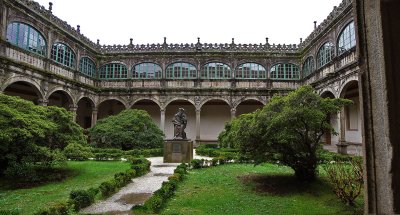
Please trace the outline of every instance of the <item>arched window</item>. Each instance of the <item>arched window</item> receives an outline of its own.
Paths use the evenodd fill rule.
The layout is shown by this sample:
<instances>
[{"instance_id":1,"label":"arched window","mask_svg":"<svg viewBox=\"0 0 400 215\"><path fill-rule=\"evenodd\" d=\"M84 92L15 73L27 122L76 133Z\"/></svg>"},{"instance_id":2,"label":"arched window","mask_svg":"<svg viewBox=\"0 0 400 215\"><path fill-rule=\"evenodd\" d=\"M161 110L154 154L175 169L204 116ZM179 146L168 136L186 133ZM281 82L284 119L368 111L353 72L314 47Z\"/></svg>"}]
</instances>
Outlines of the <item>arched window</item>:
<instances>
[{"instance_id":1,"label":"arched window","mask_svg":"<svg viewBox=\"0 0 400 215\"><path fill-rule=\"evenodd\" d=\"M192 79L197 78L197 71L195 66L191 64L182 62L177 62L179 63L174 63L169 65L166 69L166 78L169 79Z\"/></svg>"},{"instance_id":2,"label":"arched window","mask_svg":"<svg viewBox=\"0 0 400 215\"><path fill-rule=\"evenodd\" d=\"M75 55L72 50L71 48L64 44L60 43L55 43L54 45L53 43L51 54L51 59L63 65L68 67L73 68L75 67Z\"/></svg>"},{"instance_id":3,"label":"arched window","mask_svg":"<svg viewBox=\"0 0 400 215\"><path fill-rule=\"evenodd\" d=\"M299 68L297 65L286 63L282 63L284 64L277 64L271 67L271 79L280 80L296 80L300 79L300 73Z\"/></svg>"},{"instance_id":4,"label":"arched window","mask_svg":"<svg viewBox=\"0 0 400 215\"><path fill-rule=\"evenodd\" d=\"M314 72L315 69L314 64L314 60L312 56L308 57L305 61L303 65L303 77L307 77L309 75Z\"/></svg>"},{"instance_id":5,"label":"arched window","mask_svg":"<svg viewBox=\"0 0 400 215\"><path fill-rule=\"evenodd\" d=\"M96 73L96 66L95 64L90 58L86 57L82 57L80 60L79 67L79 71L84 74L91 77L94 77Z\"/></svg>"},{"instance_id":6,"label":"arched window","mask_svg":"<svg viewBox=\"0 0 400 215\"><path fill-rule=\"evenodd\" d=\"M221 63L209 63L205 65L204 65L203 69L201 72L201 78L204 79L229 79L232 77L231 74L231 70L229 66L225 64Z\"/></svg>"},{"instance_id":7,"label":"arched window","mask_svg":"<svg viewBox=\"0 0 400 215\"><path fill-rule=\"evenodd\" d=\"M12 22L14 23L10 23L7 27L7 41L21 48L25 49L43 56L46 56L47 48L46 42L44 38L41 33L40 33L35 29L31 26L26 24L17 22Z\"/></svg>"},{"instance_id":8,"label":"arched window","mask_svg":"<svg viewBox=\"0 0 400 215\"><path fill-rule=\"evenodd\" d=\"M318 68L319 68L325 65L331 61L333 59L334 55L334 47L332 43L331 42L327 42L322 46L321 47L318 52L317 56L317 60Z\"/></svg>"},{"instance_id":9,"label":"arched window","mask_svg":"<svg viewBox=\"0 0 400 215\"><path fill-rule=\"evenodd\" d=\"M354 23L353 21L347 25L342 31L339 36L337 47L338 51L338 55L340 55L350 49L356 45L355 31L354 27Z\"/></svg>"},{"instance_id":10,"label":"arched window","mask_svg":"<svg viewBox=\"0 0 400 215\"><path fill-rule=\"evenodd\" d=\"M101 67L99 71L100 79L127 79L128 77L127 68L124 64L118 63L111 63L101 66Z\"/></svg>"},{"instance_id":11,"label":"arched window","mask_svg":"<svg viewBox=\"0 0 400 215\"><path fill-rule=\"evenodd\" d=\"M133 78L138 79L157 79L162 78L162 69L159 65L152 63L142 63L135 65L133 68Z\"/></svg>"},{"instance_id":12,"label":"arched window","mask_svg":"<svg viewBox=\"0 0 400 215\"><path fill-rule=\"evenodd\" d=\"M266 69L261 65L254 63L246 63L238 66L235 71L235 78L238 79L265 79L266 77Z\"/></svg>"}]
</instances>

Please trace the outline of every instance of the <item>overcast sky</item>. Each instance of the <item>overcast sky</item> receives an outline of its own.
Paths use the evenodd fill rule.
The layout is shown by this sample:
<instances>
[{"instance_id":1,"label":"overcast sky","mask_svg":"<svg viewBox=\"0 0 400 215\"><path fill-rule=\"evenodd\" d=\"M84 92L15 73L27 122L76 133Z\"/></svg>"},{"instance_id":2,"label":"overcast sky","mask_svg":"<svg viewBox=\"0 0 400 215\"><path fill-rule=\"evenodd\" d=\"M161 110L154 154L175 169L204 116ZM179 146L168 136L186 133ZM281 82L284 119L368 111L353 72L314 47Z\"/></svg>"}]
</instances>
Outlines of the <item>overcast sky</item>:
<instances>
[{"instance_id":1,"label":"overcast sky","mask_svg":"<svg viewBox=\"0 0 400 215\"><path fill-rule=\"evenodd\" d=\"M53 14L66 21L72 26L81 25L81 32L95 42L99 38L101 44L111 45L116 44L129 44L129 39L133 38L133 44L162 43L163 37L167 37L167 43L197 43L197 37L201 38L201 43L231 43L231 38L235 38L235 43L265 43L265 37L269 37L269 43L299 44L300 37L304 39L313 31L313 21L320 23L327 17L334 7L339 5L342 0L229 0L116 0L51 0L53 4ZM47 8L49 0L35 0Z\"/></svg>"}]
</instances>

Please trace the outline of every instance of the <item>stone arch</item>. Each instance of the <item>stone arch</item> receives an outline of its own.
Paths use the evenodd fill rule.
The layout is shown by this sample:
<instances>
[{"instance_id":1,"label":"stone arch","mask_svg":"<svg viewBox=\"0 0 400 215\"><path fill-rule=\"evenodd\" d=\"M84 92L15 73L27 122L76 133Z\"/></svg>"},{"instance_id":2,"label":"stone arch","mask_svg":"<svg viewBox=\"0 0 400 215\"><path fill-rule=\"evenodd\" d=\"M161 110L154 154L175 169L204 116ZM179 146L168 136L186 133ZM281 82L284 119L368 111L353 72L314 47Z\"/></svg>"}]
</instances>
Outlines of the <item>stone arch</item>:
<instances>
[{"instance_id":1,"label":"stone arch","mask_svg":"<svg viewBox=\"0 0 400 215\"><path fill-rule=\"evenodd\" d=\"M255 97L250 97L242 99L235 104L234 109L236 111L235 115L238 116L245 113L250 113L255 111L263 107L266 103L260 99Z\"/></svg>"},{"instance_id":2,"label":"stone arch","mask_svg":"<svg viewBox=\"0 0 400 215\"><path fill-rule=\"evenodd\" d=\"M349 85L350 82L356 81L358 84L359 80L358 82L358 77L354 76L352 76L350 77L341 83L339 92L338 96L339 95L338 97L342 98L343 94Z\"/></svg>"},{"instance_id":3,"label":"stone arch","mask_svg":"<svg viewBox=\"0 0 400 215\"><path fill-rule=\"evenodd\" d=\"M188 119L187 126L185 130L187 135L187 138L190 139L194 140L198 137L197 130L197 122L196 124L197 113L195 103L189 99L185 98L175 98L166 103L165 108L165 123L164 127L165 133L167 139L170 139L174 137L174 127L172 123L172 120L174 116L177 112L179 108L184 108L186 112L187 118Z\"/></svg>"},{"instance_id":4,"label":"stone arch","mask_svg":"<svg viewBox=\"0 0 400 215\"><path fill-rule=\"evenodd\" d=\"M0 90L3 92L7 89L6 88L13 84L18 82L22 82L26 83L31 86L32 86L39 99L44 99L44 93L41 88L39 83L32 79L25 77L20 76L16 77L13 77L5 81Z\"/></svg>"},{"instance_id":5,"label":"stone arch","mask_svg":"<svg viewBox=\"0 0 400 215\"><path fill-rule=\"evenodd\" d=\"M125 109L129 107L129 106L125 100L121 98L113 96L111 97L107 97L99 99L98 103L97 103L96 107L99 107L100 104L108 100L116 100L120 102L124 105Z\"/></svg>"},{"instance_id":6,"label":"stone arch","mask_svg":"<svg viewBox=\"0 0 400 215\"><path fill-rule=\"evenodd\" d=\"M58 86L53 88L47 92L45 97L47 101L48 99L49 101L50 96L54 93L58 91L60 91L66 95L70 103L75 106L76 104L74 97L73 97L71 92L67 89L66 88L61 86Z\"/></svg>"},{"instance_id":7,"label":"stone arch","mask_svg":"<svg viewBox=\"0 0 400 215\"><path fill-rule=\"evenodd\" d=\"M154 123L160 127L160 129L164 129L163 128L161 124L161 111L162 111L160 103L155 99L153 98L139 98L134 101L130 107L132 109L137 109L146 111L150 116L153 119Z\"/></svg>"},{"instance_id":8,"label":"stone arch","mask_svg":"<svg viewBox=\"0 0 400 215\"><path fill-rule=\"evenodd\" d=\"M209 97L211 98L207 98L202 101L198 106L199 109L201 109L204 104L212 100L219 100L225 102L231 109L232 107L232 106L229 100L225 98L217 97Z\"/></svg>"},{"instance_id":9,"label":"stone arch","mask_svg":"<svg viewBox=\"0 0 400 215\"><path fill-rule=\"evenodd\" d=\"M319 91L319 95L322 97L324 97L324 95L329 95L329 94L333 95L333 98L337 98L337 95L336 95L334 90L333 89L329 87L330 88L325 88Z\"/></svg>"},{"instance_id":10,"label":"stone arch","mask_svg":"<svg viewBox=\"0 0 400 215\"><path fill-rule=\"evenodd\" d=\"M161 110L162 106L161 104L157 99L150 97L141 97L143 98L139 98L135 100L131 103L130 108L131 108L137 103L144 100L148 100L153 102L158 105L158 106Z\"/></svg>"},{"instance_id":11,"label":"stone arch","mask_svg":"<svg viewBox=\"0 0 400 215\"><path fill-rule=\"evenodd\" d=\"M113 115L117 114L126 109L129 107L124 101L116 97L108 97L99 101L98 105L97 106L98 114L97 118L100 119ZM105 106L108 102L109 103L108 106L105 107Z\"/></svg>"},{"instance_id":12,"label":"stone arch","mask_svg":"<svg viewBox=\"0 0 400 215\"><path fill-rule=\"evenodd\" d=\"M329 130L326 130L324 135L321 139L321 141L328 145L332 145L332 143L338 143L339 140L337 136L332 135L331 130L327 129ZM339 124L338 115L336 114L328 114L326 117L326 118L336 132L339 132ZM320 96L323 98L336 98L335 94L334 93L331 89L327 88L329 89L324 89L320 92Z\"/></svg>"},{"instance_id":13,"label":"stone arch","mask_svg":"<svg viewBox=\"0 0 400 215\"><path fill-rule=\"evenodd\" d=\"M353 101L353 104L344 107L340 115L343 128L341 132L342 139L346 142L351 143L361 144L362 140L361 128L362 126L361 117L359 85L359 81L353 77L345 81L342 86L340 93L340 98L348 99Z\"/></svg>"},{"instance_id":14,"label":"stone arch","mask_svg":"<svg viewBox=\"0 0 400 215\"><path fill-rule=\"evenodd\" d=\"M5 84L4 83L4 88L2 90L3 93L7 95L13 96L17 96L21 98L26 100L31 101L35 104L40 104L40 103L43 99L43 95L39 87L36 83L31 80L32 81L18 80L14 80L16 81L9 82Z\"/></svg>"},{"instance_id":15,"label":"stone arch","mask_svg":"<svg viewBox=\"0 0 400 215\"><path fill-rule=\"evenodd\" d=\"M88 102L89 100L93 108L97 108L97 105L94 98L90 96L82 95L76 99L76 101L77 103L75 104L78 104L80 100L85 98L88 99Z\"/></svg>"},{"instance_id":16,"label":"stone arch","mask_svg":"<svg viewBox=\"0 0 400 215\"><path fill-rule=\"evenodd\" d=\"M181 97L176 97L170 100L165 103L162 109L164 109L165 110L168 105L173 102L176 101L182 100L186 101L190 103L194 106L195 106L196 109L198 109L198 107L193 100L187 98Z\"/></svg>"},{"instance_id":17,"label":"stone arch","mask_svg":"<svg viewBox=\"0 0 400 215\"><path fill-rule=\"evenodd\" d=\"M214 98L209 98L205 100L199 105L201 109L199 113L200 114L199 133L199 137L196 137L202 142L208 142L217 143L219 133L223 131L225 126L225 123L231 120L232 118L231 112L232 110L231 106L228 100L223 98L213 97Z\"/></svg>"}]
</instances>

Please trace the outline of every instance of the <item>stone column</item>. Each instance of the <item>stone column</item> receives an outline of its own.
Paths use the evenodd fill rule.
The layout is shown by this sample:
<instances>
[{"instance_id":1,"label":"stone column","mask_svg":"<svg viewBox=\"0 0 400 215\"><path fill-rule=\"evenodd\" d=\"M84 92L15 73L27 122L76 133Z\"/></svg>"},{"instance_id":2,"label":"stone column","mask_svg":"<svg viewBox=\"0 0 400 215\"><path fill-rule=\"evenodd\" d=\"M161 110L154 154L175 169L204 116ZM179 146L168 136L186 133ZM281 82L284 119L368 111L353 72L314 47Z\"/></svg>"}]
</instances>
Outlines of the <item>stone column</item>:
<instances>
[{"instance_id":1,"label":"stone column","mask_svg":"<svg viewBox=\"0 0 400 215\"><path fill-rule=\"evenodd\" d=\"M48 104L48 100L43 99L39 99L38 101L38 105L41 106L47 106Z\"/></svg>"},{"instance_id":2,"label":"stone column","mask_svg":"<svg viewBox=\"0 0 400 215\"><path fill-rule=\"evenodd\" d=\"M92 111L91 123L91 127L94 127L97 122L98 110L97 108L93 108Z\"/></svg>"},{"instance_id":3,"label":"stone column","mask_svg":"<svg viewBox=\"0 0 400 215\"><path fill-rule=\"evenodd\" d=\"M233 120L236 116L236 108L231 108L231 120Z\"/></svg>"},{"instance_id":4,"label":"stone column","mask_svg":"<svg viewBox=\"0 0 400 215\"><path fill-rule=\"evenodd\" d=\"M339 142L337 145L337 152L341 154L347 154L347 148L348 144L346 142L346 117L345 108L343 107L339 114L340 124Z\"/></svg>"},{"instance_id":5,"label":"stone column","mask_svg":"<svg viewBox=\"0 0 400 215\"><path fill-rule=\"evenodd\" d=\"M160 131L161 129L164 133L165 131L165 111L166 110L162 109L160 111L161 114L160 119Z\"/></svg>"},{"instance_id":6,"label":"stone column","mask_svg":"<svg viewBox=\"0 0 400 215\"><path fill-rule=\"evenodd\" d=\"M78 107L76 106L71 105L69 108L69 111L73 113L73 121L76 122L77 110Z\"/></svg>"},{"instance_id":7,"label":"stone column","mask_svg":"<svg viewBox=\"0 0 400 215\"><path fill-rule=\"evenodd\" d=\"M200 124L201 126L200 121L201 113L201 109L196 109L196 140L200 140Z\"/></svg>"}]
</instances>

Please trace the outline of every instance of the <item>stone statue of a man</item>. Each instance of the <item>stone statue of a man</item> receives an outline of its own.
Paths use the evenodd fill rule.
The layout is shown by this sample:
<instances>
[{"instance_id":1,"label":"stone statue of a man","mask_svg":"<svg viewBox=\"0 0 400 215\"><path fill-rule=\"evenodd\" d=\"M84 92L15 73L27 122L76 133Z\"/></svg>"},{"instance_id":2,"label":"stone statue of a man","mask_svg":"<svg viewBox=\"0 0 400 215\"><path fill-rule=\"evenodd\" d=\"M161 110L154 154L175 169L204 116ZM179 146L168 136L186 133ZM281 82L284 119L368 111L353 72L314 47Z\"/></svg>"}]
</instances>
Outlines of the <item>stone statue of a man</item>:
<instances>
[{"instance_id":1,"label":"stone statue of a man","mask_svg":"<svg viewBox=\"0 0 400 215\"><path fill-rule=\"evenodd\" d=\"M187 122L187 116L184 109L183 108L179 108L178 112L175 114L172 121L174 126L174 139L183 139L183 140L187 139L186 134L187 133L183 130L186 128Z\"/></svg>"}]
</instances>

